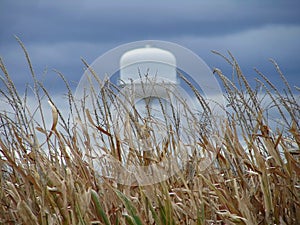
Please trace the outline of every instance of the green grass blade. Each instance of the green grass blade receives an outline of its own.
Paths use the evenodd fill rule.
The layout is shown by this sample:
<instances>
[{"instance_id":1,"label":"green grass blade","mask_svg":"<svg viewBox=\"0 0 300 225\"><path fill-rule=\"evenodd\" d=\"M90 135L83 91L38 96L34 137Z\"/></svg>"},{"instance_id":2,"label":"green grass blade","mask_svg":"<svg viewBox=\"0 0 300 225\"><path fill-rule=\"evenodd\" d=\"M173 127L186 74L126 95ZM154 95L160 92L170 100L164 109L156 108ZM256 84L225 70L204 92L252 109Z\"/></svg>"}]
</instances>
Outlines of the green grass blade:
<instances>
[{"instance_id":1,"label":"green grass blade","mask_svg":"<svg viewBox=\"0 0 300 225\"><path fill-rule=\"evenodd\" d=\"M138 216L136 208L132 205L132 203L127 197L127 196L118 190L115 190L115 191L117 195L124 204L126 208L127 209L129 214L132 218L136 225L142 225L142 223L140 217Z\"/></svg>"},{"instance_id":2,"label":"green grass blade","mask_svg":"<svg viewBox=\"0 0 300 225\"><path fill-rule=\"evenodd\" d=\"M91 189L91 194L92 200L95 205L96 209L96 212L99 218L100 217L102 219L105 224L106 225L111 225L111 224L105 212L101 206L99 199L98 194L96 191L92 190Z\"/></svg>"}]
</instances>

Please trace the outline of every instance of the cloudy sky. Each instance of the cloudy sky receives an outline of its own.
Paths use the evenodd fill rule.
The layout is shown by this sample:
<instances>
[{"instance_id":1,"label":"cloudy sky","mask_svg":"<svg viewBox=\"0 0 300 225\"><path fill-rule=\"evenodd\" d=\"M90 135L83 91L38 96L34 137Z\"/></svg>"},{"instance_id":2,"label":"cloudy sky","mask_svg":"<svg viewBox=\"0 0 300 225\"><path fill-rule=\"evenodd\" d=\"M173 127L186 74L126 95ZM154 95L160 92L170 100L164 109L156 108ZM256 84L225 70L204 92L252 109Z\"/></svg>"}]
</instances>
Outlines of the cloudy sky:
<instances>
[{"instance_id":1,"label":"cloudy sky","mask_svg":"<svg viewBox=\"0 0 300 225\"><path fill-rule=\"evenodd\" d=\"M81 61L81 57L91 64L99 56L118 45L140 40L151 39L175 42L190 49L200 56L211 68L218 67L230 77L231 69L225 61L210 51L215 50L225 54L228 49L237 59L248 78L252 80L257 76L253 70L254 66L264 73L275 83L280 84L277 73L272 65L268 60L273 57L278 63L291 84L300 86L300 1L296 0L194 0L185 1L173 0L155 0L151 1L133 0L121 1L83 0L53 0L49 1L35 0L18 1L14 0L0 0L0 54L7 66L10 73L18 88L22 90L30 79L30 75L23 52L14 37L14 34L21 39L28 50L37 76L46 83L52 93L66 93L65 88L53 69L62 72L71 83L74 90L82 75L84 66Z\"/></svg>"}]
</instances>

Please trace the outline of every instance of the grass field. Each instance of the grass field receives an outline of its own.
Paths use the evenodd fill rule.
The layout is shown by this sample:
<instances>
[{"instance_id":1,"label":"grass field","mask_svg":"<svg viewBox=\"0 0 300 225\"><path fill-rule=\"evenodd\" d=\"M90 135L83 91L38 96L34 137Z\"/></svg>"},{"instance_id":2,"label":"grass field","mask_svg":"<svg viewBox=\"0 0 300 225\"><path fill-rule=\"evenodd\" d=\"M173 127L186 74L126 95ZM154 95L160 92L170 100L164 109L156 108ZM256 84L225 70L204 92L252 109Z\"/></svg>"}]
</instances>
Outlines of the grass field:
<instances>
[{"instance_id":1,"label":"grass field","mask_svg":"<svg viewBox=\"0 0 300 225\"><path fill-rule=\"evenodd\" d=\"M119 184L113 179L101 176L94 168L92 158L87 157L96 142L97 146L117 160L122 160L122 141L112 128L109 107L97 114L93 109L87 110L76 103L67 81L60 75L68 91L68 102L72 118L77 118L82 126L74 125L70 119L64 117L43 85L39 83L33 71L29 57L22 44L34 82L34 92L37 102L41 101L42 96L47 96L52 110L52 118L44 118L45 112L40 103L35 113L40 115L42 119L39 123L32 118L33 112L26 107L26 96L20 95L9 75L2 59L0 60L2 86L0 99L10 106L10 111L0 111L0 224L159 224L300 224L300 124L299 87L290 87L276 63L271 61L285 85L285 90L278 90L266 76L257 71L257 87L251 88L234 57L230 53L228 58L222 56L232 66L234 73L226 76L216 68L215 73L221 81L227 103L227 117L221 124L224 134L219 145L212 145L202 128L196 129L190 147L195 150L184 168L166 180L155 184L143 186L134 185L130 186ZM147 143L159 152L150 159L154 161L160 161L162 150L167 155L172 153L180 141L175 132L169 132L167 140L157 147L155 143ZM198 165L204 160L197 153L198 149L214 151L216 157L214 163L203 171ZM282 128L271 127L267 111L272 109L276 111ZM134 164L141 165L148 165L150 158L136 154ZM192 122L196 128L201 125L197 118ZM268 105L263 104L264 99L269 99ZM227 78L234 77L234 81Z\"/></svg>"}]
</instances>

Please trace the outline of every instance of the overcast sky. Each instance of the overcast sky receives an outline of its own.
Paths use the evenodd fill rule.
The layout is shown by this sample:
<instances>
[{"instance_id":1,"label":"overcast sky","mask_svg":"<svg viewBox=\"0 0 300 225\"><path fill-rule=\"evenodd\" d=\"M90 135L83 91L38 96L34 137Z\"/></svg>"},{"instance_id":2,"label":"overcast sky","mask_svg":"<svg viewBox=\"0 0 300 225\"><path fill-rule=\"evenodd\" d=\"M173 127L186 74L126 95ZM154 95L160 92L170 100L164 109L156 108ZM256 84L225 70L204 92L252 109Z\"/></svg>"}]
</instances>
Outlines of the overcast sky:
<instances>
[{"instance_id":1,"label":"overcast sky","mask_svg":"<svg viewBox=\"0 0 300 225\"><path fill-rule=\"evenodd\" d=\"M218 56L213 54L210 50L216 50L225 54L228 49L237 59L248 78L253 79L258 76L253 70L254 66L264 73L275 83L279 83L278 75L268 59L273 58L277 61L290 83L299 86L300 56L300 0L200 0L196 1L162 0L145 1L139 0L114 1L90 0L53 0L49 1L35 0L18 1L14 0L0 0L0 55L4 60L13 79L21 90L30 79L30 74L22 50L14 38L15 34L22 40L29 52L37 76L45 81L51 92L62 93L66 91L61 81L53 71L55 69L62 72L72 84L74 90L82 75L84 67L80 59L81 57L91 63L99 56L118 45L140 40L151 39L175 42L190 49L204 59L211 68L218 67L230 77L230 67Z\"/></svg>"}]
</instances>

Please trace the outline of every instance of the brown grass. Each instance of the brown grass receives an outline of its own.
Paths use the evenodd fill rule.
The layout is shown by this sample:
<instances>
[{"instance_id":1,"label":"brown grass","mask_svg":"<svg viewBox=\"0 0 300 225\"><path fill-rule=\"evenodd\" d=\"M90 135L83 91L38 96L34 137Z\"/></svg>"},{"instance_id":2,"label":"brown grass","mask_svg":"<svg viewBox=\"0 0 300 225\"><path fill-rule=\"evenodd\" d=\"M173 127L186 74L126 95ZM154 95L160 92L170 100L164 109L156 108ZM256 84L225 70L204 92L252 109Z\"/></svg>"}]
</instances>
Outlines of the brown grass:
<instances>
[{"instance_id":1,"label":"brown grass","mask_svg":"<svg viewBox=\"0 0 300 225\"><path fill-rule=\"evenodd\" d=\"M92 160L83 156L91 150L93 140L98 140L98 147L119 160L122 150L120 141L110 126L111 118L107 107L98 114L92 109L87 110L76 104L68 83L60 73L67 87L70 110L73 116L85 115L80 119L81 125L73 126L60 112L42 84L37 81L32 68L29 57L22 43L33 77L35 95L40 103L42 95L48 96L52 112L52 126L47 128L45 113L40 104L36 110L42 117L42 123L36 123L26 105L26 96L21 98L9 75L1 58L0 65L2 72L1 80L4 87L1 91L2 100L8 102L13 112L0 112L0 211L0 224L216 224L297 224L300 220L300 159L299 102L276 63L272 61L287 88L280 92L262 72L256 71L262 80L257 79L259 87L251 88L232 54L226 60L232 65L236 82L231 81L216 68L216 74L222 82L228 104L227 118L222 125L226 131L221 146L213 147L217 155L215 163L204 171L197 169L197 154L192 157L188 166L179 173L160 183L146 186L128 186L117 184L114 180L102 177L94 170ZM276 108L285 124L283 129L271 130L266 113L271 108ZM199 142L190 144L204 149L212 147L199 128L193 138ZM158 151L172 152L177 140L175 133L170 132L168 141L159 146ZM271 102L267 109L263 105L258 90L261 86ZM102 93L102 98L114 98L104 89ZM146 163L147 159L137 157L135 163ZM40 143L36 134L42 134L46 142ZM89 124L90 128L86 129L85 124ZM197 128L198 122L194 121Z\"/></svg>"}]
</instances>

